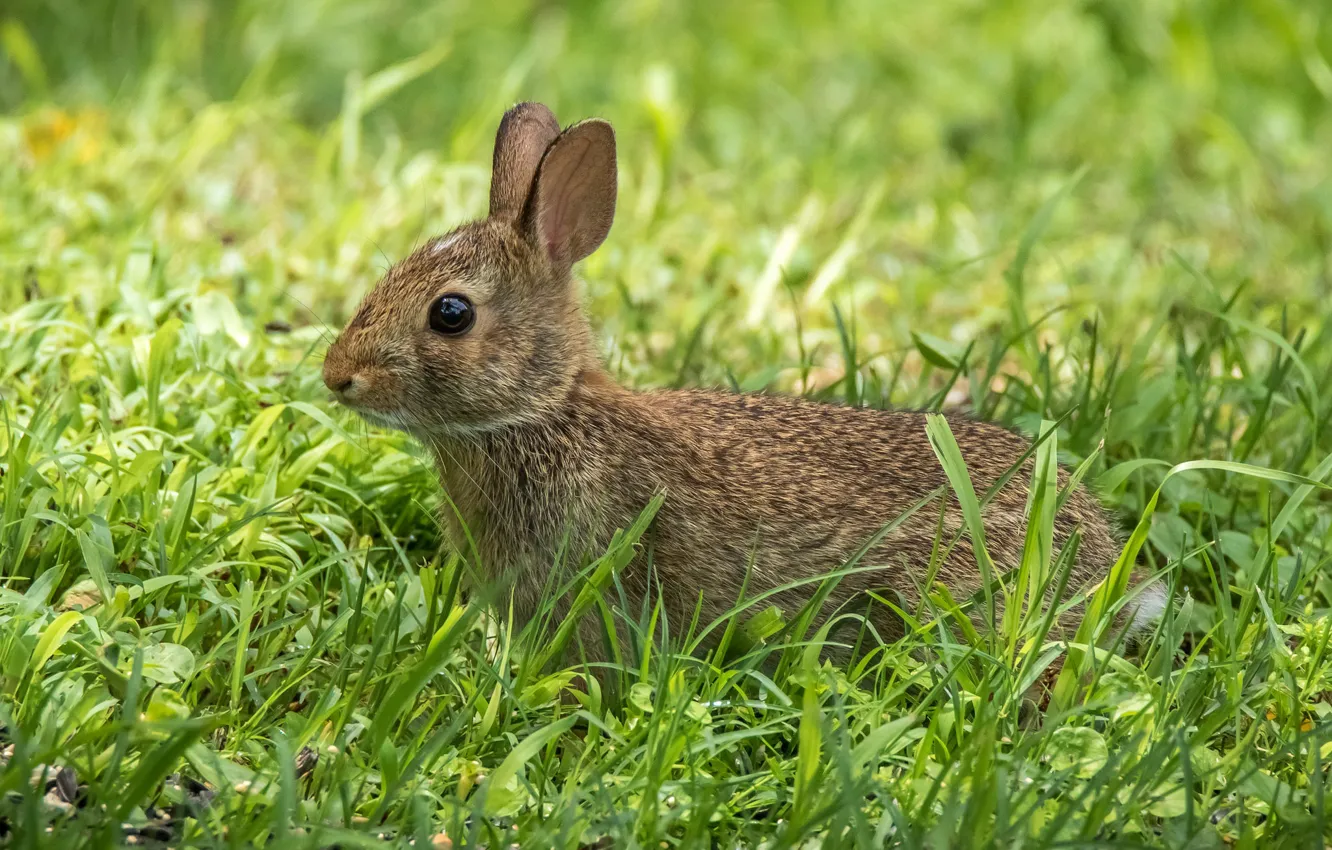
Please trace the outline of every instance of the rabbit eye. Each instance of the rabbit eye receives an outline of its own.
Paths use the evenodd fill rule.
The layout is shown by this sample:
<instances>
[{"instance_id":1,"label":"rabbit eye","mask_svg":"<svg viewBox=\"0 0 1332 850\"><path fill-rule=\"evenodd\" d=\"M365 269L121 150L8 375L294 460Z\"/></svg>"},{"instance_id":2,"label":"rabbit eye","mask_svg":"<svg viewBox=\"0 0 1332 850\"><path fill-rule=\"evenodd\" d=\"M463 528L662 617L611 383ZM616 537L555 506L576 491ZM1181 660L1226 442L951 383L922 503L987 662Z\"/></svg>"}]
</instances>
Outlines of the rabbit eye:
<instances>
[{"instance_id":1,"label":"rabbit eye","mask_svg":"<svg viewBox=\"0 0 1332 850\"><path fill-rule=\"evenodd\" d=\"M431 304L429 315L430 329L445 335L459 335L469 330L475 322L475 310L470 301L464 296L456 294L449 294L441 297Z\"/></svg>"}]
</instances>

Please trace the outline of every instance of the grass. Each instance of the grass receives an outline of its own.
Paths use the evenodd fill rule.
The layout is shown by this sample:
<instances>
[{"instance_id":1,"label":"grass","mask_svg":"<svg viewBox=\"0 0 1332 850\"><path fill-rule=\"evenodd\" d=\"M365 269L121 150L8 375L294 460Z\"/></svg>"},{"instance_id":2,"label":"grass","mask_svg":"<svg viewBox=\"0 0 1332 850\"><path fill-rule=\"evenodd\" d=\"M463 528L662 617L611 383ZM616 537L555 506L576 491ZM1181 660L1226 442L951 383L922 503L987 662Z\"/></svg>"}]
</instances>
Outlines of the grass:
<instances>
[{"instance_id":1,"label":"grass","mask_svg":"<svg viewBox=\"0 0 1332 850\"><path fill-rule=\"evenodd\" d=\"M1329 474L1332 470L1332 330L1327 323L1332 251L1332 17L1319 4L1274 0L1229 4L1116 2L681 4L367 3L19 3L0 22L0 642L2 834L14 846L383 846L386 841L502 847L1320 847L1331 838L1326 810L1332 682ZM546 100L564 120L602 114L620 131L622 209L606 246L579 269L612 369L632 386L699 384L798 392L834 402L968 410L1039 435L1038 470L1057 456L1096 485L1123 525L1127 558L1170 583L1177 604L1141 645L1090 649L1094 616L1071 644L1048 639L1039 605L970 632L945 593L909 614L909 633L849 668L823 664L799 613L752 605L720 624L732 652L705 661L687 655L689 624L671 623L664 646L645 639L664 624L617 604L613 572L636 532L587 573L636 636L611 687L542 663L556 630L520 629L460 592L461 565L438 547L436 478L408 440L367 429L326 404L317 371L322 346L386 265L424 238L484 212L490 138L501 110L519 97ZM1048 551L1051 487L1037 476L1024 572L994 593L1033 593L1071 554ZM1055 686L1044 712L1023 697L1035 681ZM950 435L936 424L930 434L947 465Z\"/></svg>"}]
</instances>

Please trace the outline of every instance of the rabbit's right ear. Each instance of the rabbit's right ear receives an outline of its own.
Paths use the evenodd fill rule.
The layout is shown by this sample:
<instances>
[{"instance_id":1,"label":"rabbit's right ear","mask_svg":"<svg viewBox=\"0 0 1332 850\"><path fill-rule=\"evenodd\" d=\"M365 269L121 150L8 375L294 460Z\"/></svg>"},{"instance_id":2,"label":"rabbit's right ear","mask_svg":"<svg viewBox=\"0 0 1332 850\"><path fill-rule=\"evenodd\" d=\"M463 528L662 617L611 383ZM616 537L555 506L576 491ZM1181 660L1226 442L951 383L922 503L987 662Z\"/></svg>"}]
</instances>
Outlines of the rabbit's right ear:
<instances>
[{"instance_id":1,"label":"rabbit's right ear","mask_svg":"<svg viewBox=\"0 0 1332 850\"><path fill-rule=\"evenodd\" d=\"M489 212L491 216L517 220L522 214L532 190L533 182L539 166L547 150L560 134L559 122L547 107L539 103L526 102L517 104L505 113L498 128L494 150Z\"/></svg>"},{"instance_id":2,"label":"rabbit's right ear","mask_svg":"<svg viewBox=\"0 0 1332 850\"><path fill-rule=\"evenodd\" d=\"M580 122L565 130L548 149L540 165L526 213L528 234L550 260L559 265L571 265L592 253L606 237L613 221L617 192L616 147L614 133L608 122L593 119Z\"/></svg>"}]
</instances>

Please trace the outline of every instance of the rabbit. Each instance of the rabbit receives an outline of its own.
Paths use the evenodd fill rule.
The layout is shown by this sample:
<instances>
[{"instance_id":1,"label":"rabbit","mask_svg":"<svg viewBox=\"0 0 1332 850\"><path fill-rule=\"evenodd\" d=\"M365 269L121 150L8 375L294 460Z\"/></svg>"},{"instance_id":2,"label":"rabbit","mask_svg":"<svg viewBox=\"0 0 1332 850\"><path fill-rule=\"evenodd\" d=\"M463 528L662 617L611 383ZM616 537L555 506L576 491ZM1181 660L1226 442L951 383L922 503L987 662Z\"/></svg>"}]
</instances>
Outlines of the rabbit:
<instances>
[{"instance_id":1,"label":"rabbit","mask_svg":"<svg viewBox=\"0 0 1332 850\"><path fill-rule=\"evenodd\" d=\"M859 561L876 568L844 575L823 604L822 617L849 603L853 611L872 593L915 606L938 538L945 544L963 528L960 510L926 435L926 414L840 406L791 397L685 389L634 391L618 385L606 371L571 278L571 266L597 249L610 231L617 199L616 141L610 123L592 118L562 129L545 105L521 102L502 116L495 143L488 216L431 241L387 271L328 350L321 375L335 398L373 424L407 431L433 454L446 495L443 524L456 549L480 568L483 580L505 588L517 625L535 617L560 552L598 553L660 493L664 500L620 582L632 605L659 601L675 635L698 614L705 625L739 600L838 569L886 525L936 489L940 496L879 539ZM1104 579L1120 548L1106 513L1088 489L1078 486L1055 518L1056 547L1077 529L1081 540L1067 588L1078 591ZM950 415L949 422L979 495L996 483L1031 448L1027 439L998 426ZM1033 463L1029 457L982 512L988 551L1000 571L1016 566L1024 546L1026 493ZM966 537L943 555L936 577L961 601L982 587L981 571ZM1125 621L1136 628L1160 614L1166 601L1159 587L1138 588ZM768 600L789 616L809 600L819 585L811 581L776 593ZM577 627L585 657L608 659L603 630L591 617ZM882 637L902 634L901 619L881 604L865 615Z\"/></svg>"}]
</instances>

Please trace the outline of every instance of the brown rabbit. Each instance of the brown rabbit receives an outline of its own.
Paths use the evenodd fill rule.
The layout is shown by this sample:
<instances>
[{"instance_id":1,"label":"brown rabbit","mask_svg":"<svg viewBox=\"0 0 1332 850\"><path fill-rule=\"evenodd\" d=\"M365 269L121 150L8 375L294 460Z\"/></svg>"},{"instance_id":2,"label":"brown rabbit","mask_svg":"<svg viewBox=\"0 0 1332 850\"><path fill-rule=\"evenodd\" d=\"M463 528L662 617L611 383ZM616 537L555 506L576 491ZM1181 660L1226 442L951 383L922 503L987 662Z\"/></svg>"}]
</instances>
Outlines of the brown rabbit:
<instances>
[{"instance_id":1,"label":"brown rabbit","mask_svg":"<svg viewBox=\"0 0 1332 850\"><path fill-rule=\"evenodd\" d=\"M425 245L386 274L327 353L322 377L337 399L373 423L405 430L423 442L435 456L443 486L456 508L443 511L458 550L475 556L489 581L511 578L516 623L533 617L559 551L595 552L636 518L656 493L665 497L645 540L650 559L641 554L620 577L635 604L658 591L673 634L685 629L701 599L703 624L734 606L746 581L749 595L838 569L884 526L948 481L927 439L925 414L833 406L795 398L689 390L634 392L620 386L605 372L572 284L570 266L598 248L611 228L617 193L615 138L609 123L590 119L563 130L543 105L523 103L505 113L496 138L489 216ZM945 544L962 526L956 501L947 490L947 502L918 511L879 541L860 562L878 569L848 575L834 588L825 610L864 598L869 590L915 603L942 521ZM1104 513L1091 494L1079 487L1056 516L1056 546L1079 528L1081 541L1069 588L1078 590L1103 579L1119 550ZM981 495L1029 450L1028 441L998 426L953 417L949 422ZM1024 540L1029 459L983 511L989 553L1001 570L1017 564ZM960 601L983 583L971 546L965 539L944 556L937 576ZM1165 600L1159 588L1145 588L1135 599L1138 622L1159 613ZM816 583L774 597L788 615L809 599ZM901 634L900 622L881 606L869 616L881 634ZM591 623L582 632L584 648L593 657L606 654Z\"/></svg>"}]
</instances>

